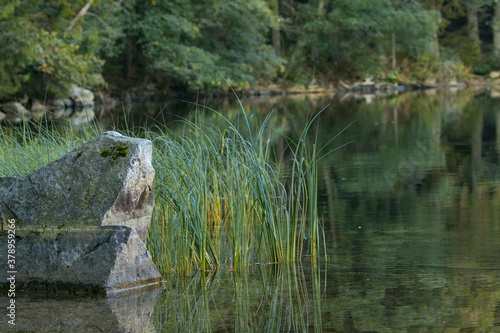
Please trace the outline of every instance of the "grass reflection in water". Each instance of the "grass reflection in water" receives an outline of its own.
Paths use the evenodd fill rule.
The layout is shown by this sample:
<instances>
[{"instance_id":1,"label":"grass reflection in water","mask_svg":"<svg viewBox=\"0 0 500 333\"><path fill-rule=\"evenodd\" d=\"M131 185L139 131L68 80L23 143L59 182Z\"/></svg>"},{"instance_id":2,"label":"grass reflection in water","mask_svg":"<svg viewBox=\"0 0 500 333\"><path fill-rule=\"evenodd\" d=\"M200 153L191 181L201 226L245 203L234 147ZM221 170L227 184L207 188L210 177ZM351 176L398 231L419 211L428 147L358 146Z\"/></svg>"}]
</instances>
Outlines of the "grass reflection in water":
<instances>
[{"instance_id":1,"label":"grass reflection in water","mask_svg":"<svg viewBox=\"0 0 500 333\"><path fill-rule=\"evenodd\" d=\"M157 304L153 315L157 332L322 332L321 313L322 280L315 260L305 262L309 267L303 268L301 263L290 264L254 265L246 271L227 273L220 270L206 274L198 273L192 279L176 278L167 285Z\"/></svg>"}]
</instances>

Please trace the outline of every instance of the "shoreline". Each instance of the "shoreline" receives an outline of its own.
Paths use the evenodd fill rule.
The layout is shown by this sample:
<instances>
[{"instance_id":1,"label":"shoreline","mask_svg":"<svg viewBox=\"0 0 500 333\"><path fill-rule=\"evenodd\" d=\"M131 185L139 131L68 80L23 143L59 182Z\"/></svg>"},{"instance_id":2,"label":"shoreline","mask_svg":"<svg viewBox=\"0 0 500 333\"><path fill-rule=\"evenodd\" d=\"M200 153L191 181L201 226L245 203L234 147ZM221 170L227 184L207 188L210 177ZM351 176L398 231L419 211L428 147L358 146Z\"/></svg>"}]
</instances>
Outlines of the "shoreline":
<instances>
[{"instance_id":1,"label":"shoreline","mask_svg":"<svg viewBox=\"0 0 500 333\"><path fill-rule=\"evenodd\" d=\"M38 119L48 111L55 114L57 119L61 115L72 116L80 110L87 109L93 110L94 106L100 109L112 109L122 105L126 107L146 100L150 97L157 96L189 100L203 98L227 98L235 96L249 100L276 98L290 98L302 96L341 95L343 99L350 96L357 98L364 98L369 101L378 96L389 96L407 92L446 91L470 89L476 91L480 94L491 91L494 97L500 97L500 72L498 77L477 76L464 82L447 82L441 85L436 82L413 83L398 83L376 82L370 80L349 82L340 81L335 87L331 84L322 86L313 84L306 87L297 85L286 87L273 84L258 86L249 89L212 92L194 92L188 91L182 92L162 91L155 88L138 86L121 92L113 91L92 91L80 88L81 93L63 98L48 99L42 103L36 97L26 96L20 100L15 99L0 104L0 123L9 122L18 123L30 118Z\"/></svg>"}]
</instances>

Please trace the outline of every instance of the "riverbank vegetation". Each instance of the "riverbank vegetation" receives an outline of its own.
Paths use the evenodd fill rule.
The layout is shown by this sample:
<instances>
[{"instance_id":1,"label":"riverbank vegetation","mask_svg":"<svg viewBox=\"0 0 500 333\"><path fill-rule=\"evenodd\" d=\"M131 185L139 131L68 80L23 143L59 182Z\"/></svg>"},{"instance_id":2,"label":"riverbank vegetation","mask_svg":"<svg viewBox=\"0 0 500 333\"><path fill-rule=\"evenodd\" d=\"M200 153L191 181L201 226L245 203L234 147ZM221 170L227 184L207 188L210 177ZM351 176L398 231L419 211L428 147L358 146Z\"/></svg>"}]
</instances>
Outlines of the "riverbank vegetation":
<instances>
[{"instance_id":1,"label":"riverbank vegetation","mask_svg":"<svg viewBox=\"0 0 500 333\"><path fill-rule=\"evenodd\" d=\"M272 113L260 124L242 110L235 119L230 120L213 111L221 120L223 126L216 126L199 118L192 122L185 120L179 132L173 132L162 125L152 129L124 130L127 135L150 139L154 144L153 166L156 170L155 206L147 244L154 261L165 276L173 272L188 275L198 271L207 271L222 267L239 271L251 264L284 262L300 260L303 255L317 256L322 234L317 213L317 175L316 170L317 150L314 143L309 143L309 130L315 117L297 138L286 138L288 149L281 155L277 155L269 136L276 136L276 132L267 125ZM98 126L89 126L79 129L65 127L62 133L54 131L49 125L32 124L26 123L19 127L0 127L0 176L24 176L63 155L102 132Z\"/></svg>"},{"instance_id":2,"label":"riverbank vegetation","mask_svg":"<svg viewBox=\"0 0 500 333\"><path fill-rule=\"evenodd\" d=\"M223 76L237 89L247 89L260 85L335 85L341 80L370 77L389 82L423 82L428 79L441 81L466 80L474 73L483 75L500 68L500 3L492 0L416 1L384 1L317 0L303 1L277 0L170 1L162 0L62 1L58 0L22 2L18 0L0 1L0 42L4 46L0 58L0 100L15 99L26 95L40 99L61 95L73 84L89 89L114 92L135 88L158 92L218 92L227 89Z\"/></svg>"}]
</instances>

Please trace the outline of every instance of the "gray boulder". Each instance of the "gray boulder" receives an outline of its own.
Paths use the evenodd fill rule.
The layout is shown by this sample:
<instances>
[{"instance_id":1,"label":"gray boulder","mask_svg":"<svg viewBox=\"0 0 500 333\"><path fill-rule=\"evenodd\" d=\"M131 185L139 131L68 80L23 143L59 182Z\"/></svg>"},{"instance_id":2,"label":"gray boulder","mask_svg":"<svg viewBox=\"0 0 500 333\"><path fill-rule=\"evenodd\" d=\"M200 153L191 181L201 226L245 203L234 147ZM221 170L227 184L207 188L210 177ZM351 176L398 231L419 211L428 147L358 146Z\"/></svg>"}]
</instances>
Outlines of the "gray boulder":
<instances>
[{"instance_id":1,"label":"gray boulder","mask_svg":"<svg viewBox=\"0 0 500 333\"><path fill-rule=\"evenodd\" d=\"M42 103L36 100L35 99L32 103L31 108L31 113L33 118L38 121L42 119L44 116L46 112L46 109Z\"/></svg>"},{"instance_id":2,"label":"gray boulder","mask_svg":"<svg viewBox=\"0 0 500 333\"><path fill-rule=\"evenodd\" d=\"M107 292L158 283L161 276L145 246L145 242L153 208L154 170L151 165L152 147L151 141L126 137L114 132L106 133L86 143L59 159L24 177L0 177L0 216L2 223L0 234L0 251L6 253L10 240L9 233L15 225L15 237L16 260L15 265L17 286L21 289L76 290ZM9 283L5 279L0 285L0 291L6 292Z\"/></svg>"},{"instance_id":3,"label":"gray boulder","mask_svg":"<svg viewBox=\"0 0 500 333\"><path fill-rule=\"evenodd\" d=\"M491 71L489 75L491 79L496 80L500 79L500 71Z\"/></svg>"},{"instance_id":4,"label":"gray boulder","mask_svg":"<svg viewBox=\"0 0 500 333\"><path fill-rule=\"evenodd\" d=\"M5 117L4 117L6 121L13 123L19 123L26 119L30 118L31 114L30 113L21 103L17 102L11 102L4 104L0 105L0 110L4 113Z\"/></svg>"},{"instance_id":5,"label":"gray boulder","mask_svg":"<svg viewBox=\"0 0 500 333\"><path fill-rule=\"evenodd\" d=\"M26 116L30 114L30 113L21 103L17 102L12 102L1 105L0 108L1 110L8 115L9 114L17 115L22 116Z\"/></svg>"},{"instance_id":6,"label":"gray boulder","mask_svg":"<svg viewBox=\"0 0 500 333\"><path fill-rule=\"evenodd\" d=\"M16 178L12 177L0 178L0 217L4 220L15 219L18 233L51 229L92 227L112 225L122 225L134 227L143 241L145 240L153 209L154 170L151 164L152 144L147 140L126 137L114 132L106 133L86 143L59 159L24 177Z\"/></svg>"},{"instance_id":7,"label":"gray boulder","mask_svg":"<svg viewBox=\"0 0 500 333\"><path fill-rule=\"evenodd\" d=\"M84 291L96 293L111 292L159 282L162 278L145 246L133 228L121 226L111 226L98 228L76 229L48 232L31 232L16 241L16 288L25 290L48 291L55 289L62 291ZM7 239L2 241L2 252L7 253Z\"/></svg>"},{"instance_id":8,"label":"gray boulder","mask_svg":"<svg viewBox=\"0 0 500 333\"><path fill-rule=\"evenodd\" d=\"M93 107L94 105L94 101L95 97L93 92L87 89L86 89L73 85L70 90L70 98L74 101L74 105L77 107Z\"/></svg>"}]
</instances>

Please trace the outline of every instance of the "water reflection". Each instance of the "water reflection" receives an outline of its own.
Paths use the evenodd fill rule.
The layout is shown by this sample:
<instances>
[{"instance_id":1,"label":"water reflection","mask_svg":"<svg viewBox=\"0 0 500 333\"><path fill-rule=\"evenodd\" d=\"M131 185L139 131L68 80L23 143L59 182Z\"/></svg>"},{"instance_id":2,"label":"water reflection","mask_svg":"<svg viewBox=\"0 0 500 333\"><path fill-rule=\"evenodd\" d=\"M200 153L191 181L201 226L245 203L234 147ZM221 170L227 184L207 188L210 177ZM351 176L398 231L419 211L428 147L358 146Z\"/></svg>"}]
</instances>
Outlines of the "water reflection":
<instances>
[{"instance_id":1,"label":"water reflection","mask_svg":"<svg viewBox=\"0 0 500 333\"><path fill-rule=\"evenodd\" d=\"M272 105L244 103L249 114L262 118L273 108L277 112L271 119L272 127L289 137L297 136L308 115L331 103L322 115L317 131L320 146L354 122L332 144L333 148L354 142L324 158L319 168L320 180L320 202L329 259L319 275L327 274L321 283L314 284L315 277L302 282L281 284L272 295L288 295L286 299L265 298L251 278L211 283L209 289L213 291L204 317L200 308L196 310L200 318L210 318L211 330L246 331L305 331L320 328L324 331L362 332L467 330L472 331L500 331L500 99L465 91L444 94L408 94L373 100L369 103L355 99L340 101L329 98L297 101L281 100ZM274 327L260 325L260 307L283 304L272 313L290 313L284 318L294 318L293 324ZM276 145L277 155L286 154L286 147L279 135L270 133L269 137ZM286 291L307 290L308 301L299 302ZM278 275L264 285L274 286L281 281ZM272 319L281 325L284 317L276 316ZM194 297L189 304L205 304ZM313 276L307 268L302 275ZM232 109L223 112L230 117ZM192 308L183 311L194 313Z\"/></svg>"},{"instance_id":2,"label":"water reflection","mask_svg":"<svg viewBox=\"0 0 500 333\"><path fill-rule=\"evenodd\" d=\"M167 286L155 308L155 320L157 332L307 332L305 331L318 332L322 330L321 307L321 279L315 262L307 261L307 267L305 271L300 264L254 265L248 271L240 273L232 273L220 271L206 276L200 274L191 279L176 279Z\"/></svg>"},{"instance_id":3,"label":"water reflection","mask_svg":"<svg viewBox=\"0 0 500 333\"><path fill-rule=\"evenodd\" d=\"M0 119L0 124L4 125L11 124L18 125L30 121L38 123L43 122L47 122L64 123L67 127L67 125L79 127L80 126L87 125L93 122L95 118L95 111L93 105L87 107L79 108L74 107L68 108L63 107L59 109L47 109L43 106L41 104L39 108L35 108L31 111L26 110L26 114L8 113L5 117ZM106 113L105 109L101 108L99 110L100 113Z\"/></svg>"},{"instance_id":4,"label":"water reflection","mask_svg":"<svg viewBox=\"0 0 500 333\"><path fill-rule=\"evenodd\" d=\"M247 272L232 274L223 270L215 274L175 279L167 283L154 308L152 321L157 332L254 332L323 331L327 332L456 331L500 331L500 99L467 91L439 94L404 94L365 101L354 98L341 99L336 97L242 101L247 112L256 119L255 126L273 110L268 138L276 146L276 156L287 158L287 142L283 137L298 138L307 118L327 106L316 129L319 147L325 144L338 133L343 132L329 144L330 149L348 144L326 156L319 166L320 216L323 223L328 261L319 258L317 264L307 257L298 265L251 266ZM175 120L190 113L222 126L224 122L202 106L179 102L163 103L152 101L132 109L147 111L135 113L122 109L97 117L110 126L122 123L125 117L128 125L166 123L175 131ZM231 118L237 114L237 100L199 101ZM136 305L135 310L144 312L147 307Z\"/></svg>"},{"instance_id":5,"label":"water reflection","mask_svg":"<svg viewBox=\"0 0 500 333\"><path fill-rule=\"evenodd\" d=\"M141 290L116 294L109 297L98 296L94 297L88 296L67 295L63 293L55 295L16 295L16 326L9 325L6 320L0 321L0 332L35 332L39 333L58 332L76 333L83 332L99 332L134 333L138 332L151 333L155 331L152 319L153 307L157 301L161 288ZM10 299L6 297L0 297L0 304L8 304Z\"/></svg>"},{"instance_id":6,"label":"water reflection","mask_svg":"<svg viewBox=\"0 0 500 333\"><path fill-rule=\"evenodd\" d=\"M361 331L434 331L450 329L467 329L473 331L491 330L499 326L500 284L500 208L499 123L500 101L486 96L476 96L463 92L458 95L416 96L412 99L379 101L370 105L361 104L356 107L357 133L344 133L356 140L350 147L332 155L323 166L322 198L326 237L331 245L328 284L335 286L324 308L334 313L332 328L340 329L344 326L346 310L352 327ZM345 115L334 112L321 125L339 131L350 121Z\"/></svg>"}]
</instances>

